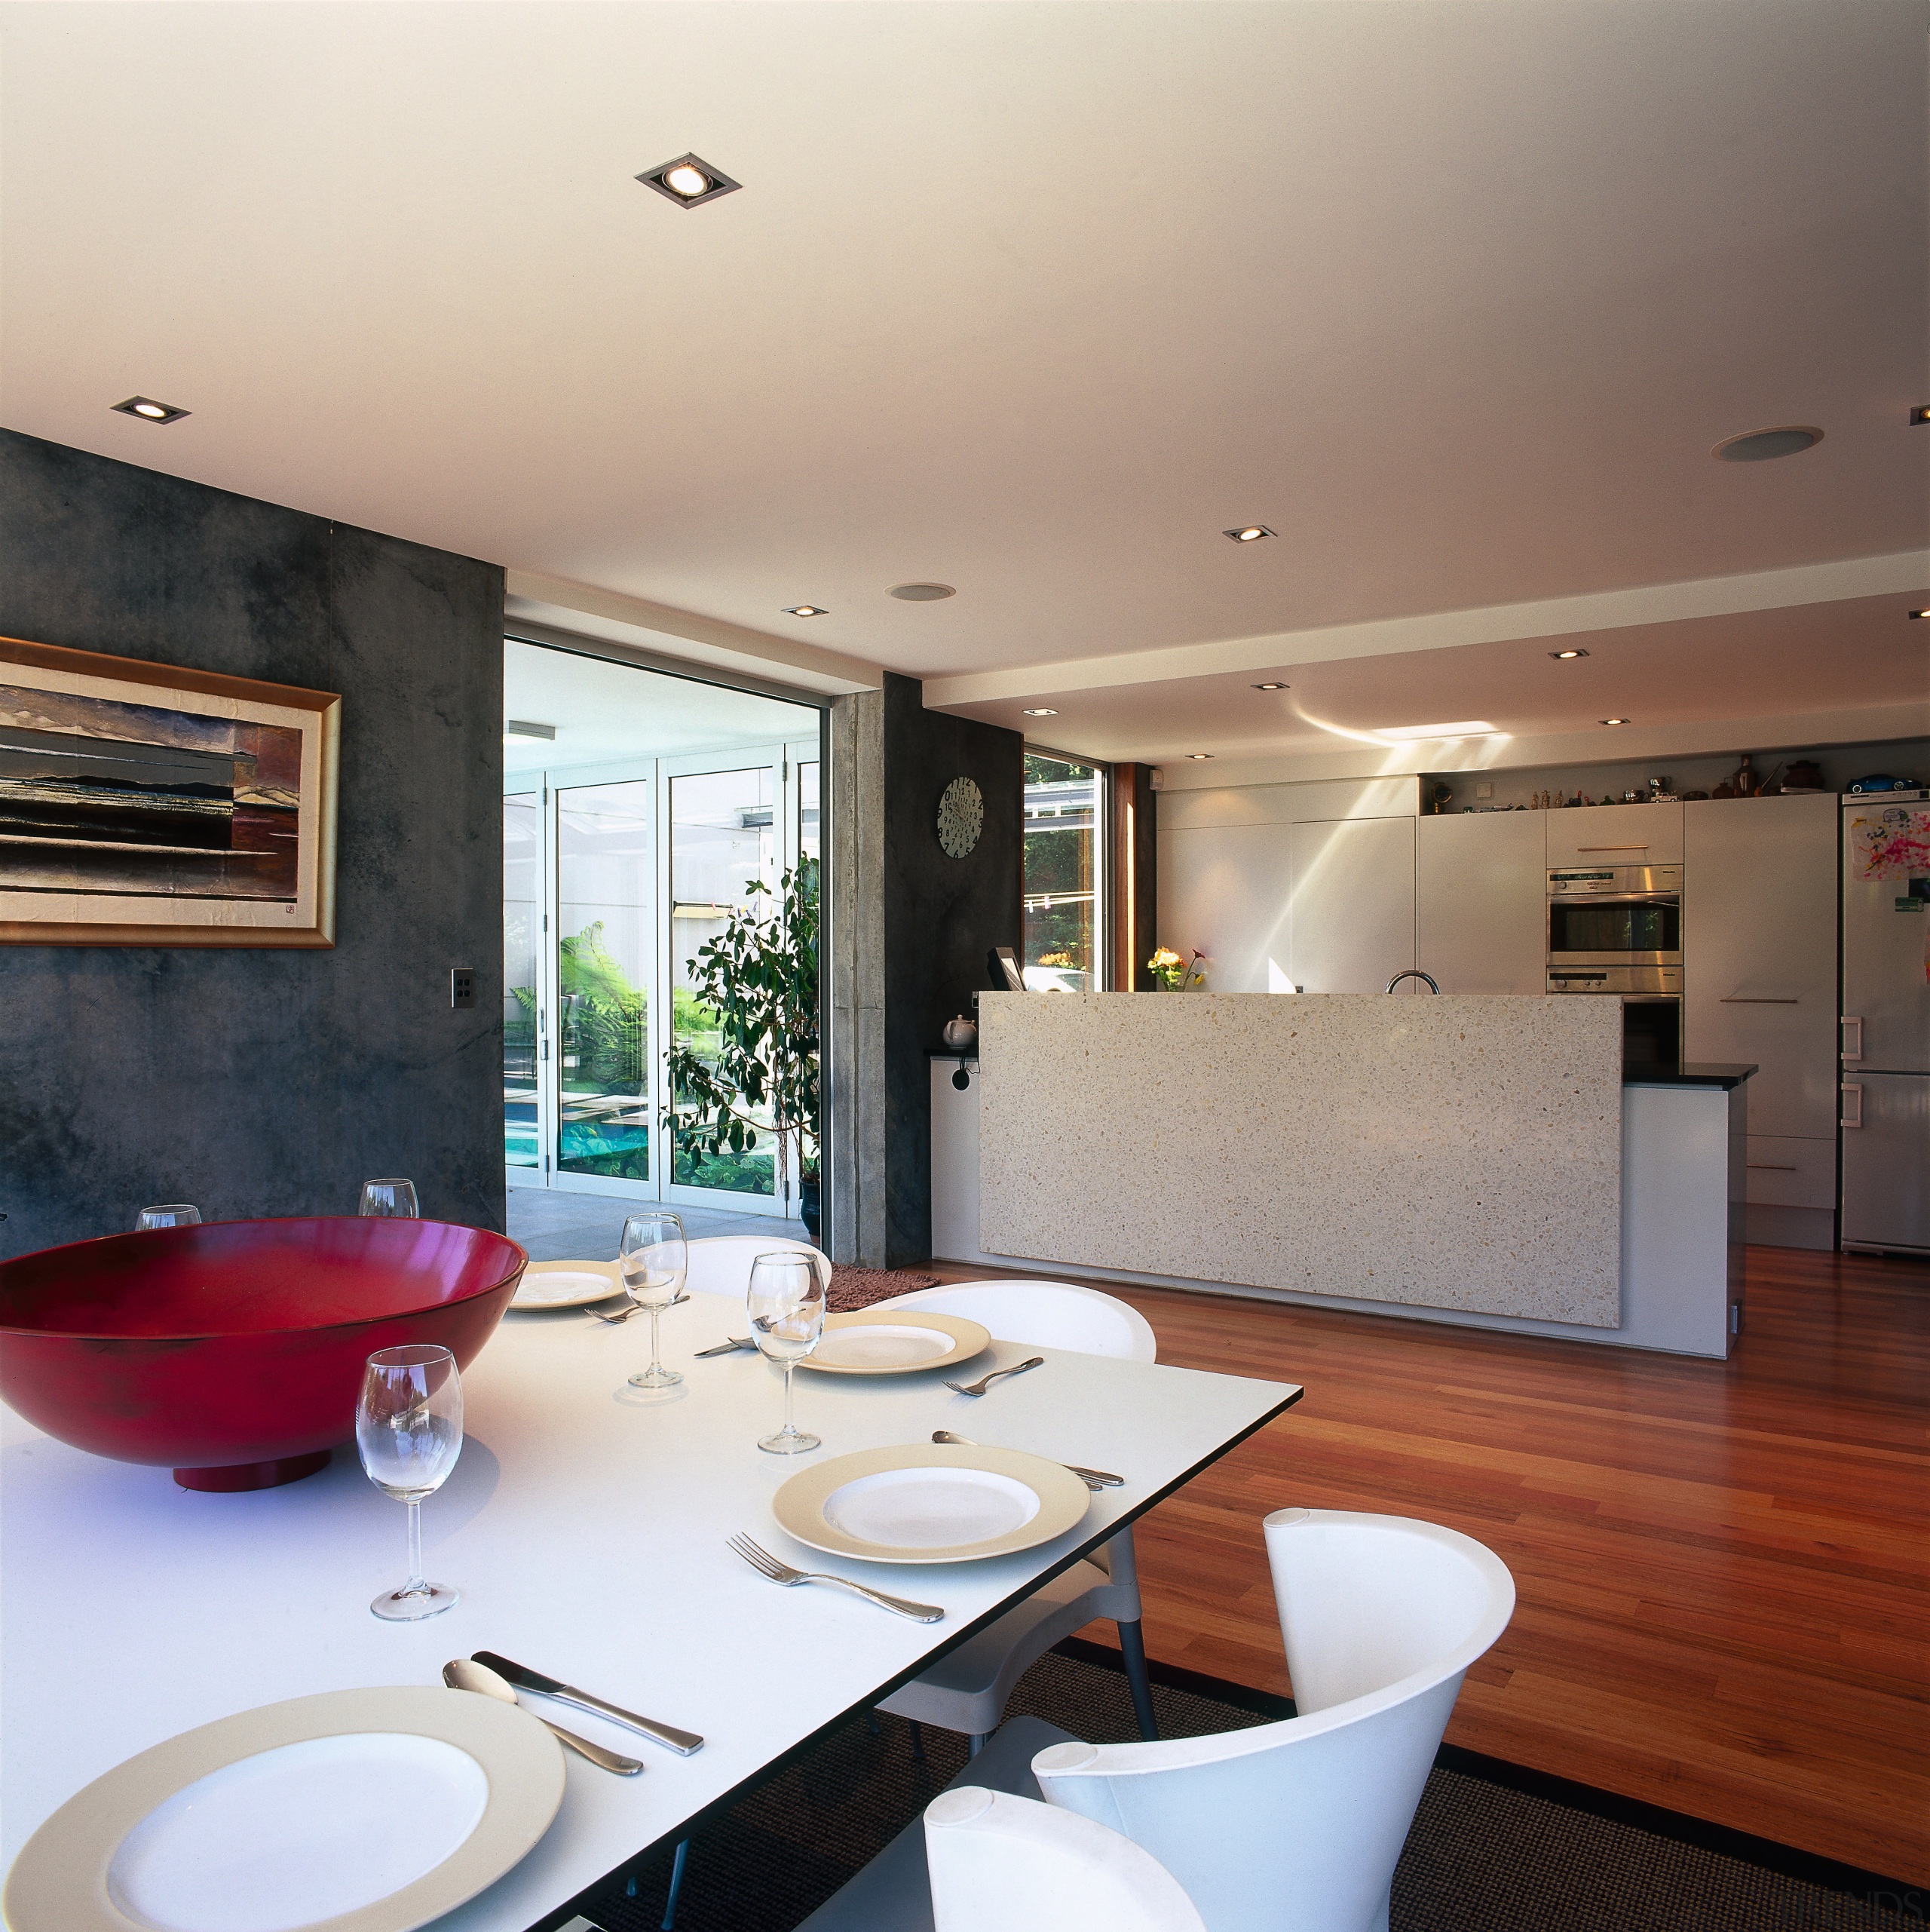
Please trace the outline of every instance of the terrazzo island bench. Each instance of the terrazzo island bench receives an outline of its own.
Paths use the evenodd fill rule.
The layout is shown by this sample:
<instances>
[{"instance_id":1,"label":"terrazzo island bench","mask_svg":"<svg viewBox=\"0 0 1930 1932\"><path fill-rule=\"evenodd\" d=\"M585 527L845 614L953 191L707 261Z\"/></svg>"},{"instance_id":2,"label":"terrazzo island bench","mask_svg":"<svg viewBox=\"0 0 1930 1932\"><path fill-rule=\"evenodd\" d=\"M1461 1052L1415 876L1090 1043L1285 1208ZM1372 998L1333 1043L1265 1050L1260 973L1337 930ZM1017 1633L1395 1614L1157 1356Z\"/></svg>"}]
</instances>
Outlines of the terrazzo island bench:
<instances>
[{"instance_id":1,"label":"terrazzo island bench","mask_svg":"<svg viewBox=\"0 0 1930 1932\"><path fill-rule=\"evenodd\" d=\"M1521 995L985 994L977 1053L931 1056L933 1250L936 1258L1222 1293L1723 1358L1742 1324L1742 1213L1749 1066L1624 1066L1620 1001Z\"/></svg>"}]
</instances>

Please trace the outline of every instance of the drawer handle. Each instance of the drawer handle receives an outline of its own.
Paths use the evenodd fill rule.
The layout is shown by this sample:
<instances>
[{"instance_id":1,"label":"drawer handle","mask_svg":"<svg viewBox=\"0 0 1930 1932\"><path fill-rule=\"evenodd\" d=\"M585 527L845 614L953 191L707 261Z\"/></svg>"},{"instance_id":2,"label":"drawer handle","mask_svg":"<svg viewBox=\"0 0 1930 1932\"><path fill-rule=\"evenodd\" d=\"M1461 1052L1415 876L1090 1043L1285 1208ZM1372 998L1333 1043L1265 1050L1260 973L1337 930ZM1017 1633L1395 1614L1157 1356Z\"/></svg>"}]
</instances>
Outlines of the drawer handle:
<instances>
[{"instance_id":1,"label":"drawer handle","mask_svg":"<svg viewBox=\"0 0 1930 1932\"><path fill-rule=\"evenodd\" d=\"M1797 1167L1791 1164L1771 1164L1752 1162L1745 1164L1751 1170L1799 1172Z\"/></svg>"},{"instance_id":2,"label":"drawer handle","mask_svg":"<svg viewBox=\"0 0 1930 1932\"><path fill-rule=\"evenodd\" d=\"M1645 851L1650 848L1648 842L1632 844L1579 846L1575 848L1578 852L1604 852L1642 850Z\"/></svg>"},{"instance_id":3,"label":"drawer handle","mask_svg":"<svg viewBox=\"0 0 1930 1932\"><path fill-rule=\"evenodd\" d=\"M1799 1004L1798 997L1729 995L1722 997L1719 1003L1772 1004Z\"/></svg>"}]
</instances>

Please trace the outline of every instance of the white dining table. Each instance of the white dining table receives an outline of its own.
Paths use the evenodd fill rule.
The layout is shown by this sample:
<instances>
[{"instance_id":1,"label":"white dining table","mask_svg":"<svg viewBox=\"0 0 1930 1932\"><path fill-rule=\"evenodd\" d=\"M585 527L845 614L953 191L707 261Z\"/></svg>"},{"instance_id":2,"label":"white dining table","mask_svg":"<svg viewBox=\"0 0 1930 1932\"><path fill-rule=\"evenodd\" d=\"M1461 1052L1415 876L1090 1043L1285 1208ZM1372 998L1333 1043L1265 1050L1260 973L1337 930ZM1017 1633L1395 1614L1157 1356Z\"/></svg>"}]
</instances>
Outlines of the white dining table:
<instances>
[{"instance_id":1,"label":"white dining table","mask_svg":"<svg viewBox=\"0 0 1930 1932\"><path fill-rule=\"evenodd\" d=\"M530 1697L531 1708L647 1764L641 1777L619 1778L568 1753L566 1794L553 1826L523 1862L438 1924L461 1932L518 1932L564 1924L580 1894L734 1802L822 1733L874 1703L1289 1407L1297 1386L994 1342L971 1373L1042 1354L1044 1365L972 1400L947 1390L941 1370L876 1378L797 1371L797 1421L824 1443L806 1456L773 1456L755 1446L781 1419L781 1374L753 1353L694 1360L696 1351L749 1329L740 1301L700 1295L663 1316L663 1359L687 1378L677 1390L639 1402L625 1379L649 1359L648 1317L611 1327L584 1311L511 1314L463 1376L467 1439L454 1474L422 1507L426 1574L462 1593L453 1610L415 1624L378 1621L368 1603L405 1575L404 1510L366 1480L351 1445L317 1476L275 1489L228 1495L182 1490L165 1469L115 1463L66 1446L0 1411L0 1869L67 1798L129 1756L194 1726L275 1700L351 1687L437 1685L445 1661L490 1648L636 1712L704 1734L703 1749L683 1758L575 1707ZM1081 1525L1040 1548L973 1562L913 1566L827 1559L792 1541L773 1520L772 1495L801 1467L847 1451L928 1442L934 1428L1122 1474L1126 1486L1094 1493ZM918 1624L830 1587L781 1589L753 1572L725 1543L740 1530L798 1568L835 1569L889 1593L943 1605L942 1623Z\"/></svg>"}]
</instances>

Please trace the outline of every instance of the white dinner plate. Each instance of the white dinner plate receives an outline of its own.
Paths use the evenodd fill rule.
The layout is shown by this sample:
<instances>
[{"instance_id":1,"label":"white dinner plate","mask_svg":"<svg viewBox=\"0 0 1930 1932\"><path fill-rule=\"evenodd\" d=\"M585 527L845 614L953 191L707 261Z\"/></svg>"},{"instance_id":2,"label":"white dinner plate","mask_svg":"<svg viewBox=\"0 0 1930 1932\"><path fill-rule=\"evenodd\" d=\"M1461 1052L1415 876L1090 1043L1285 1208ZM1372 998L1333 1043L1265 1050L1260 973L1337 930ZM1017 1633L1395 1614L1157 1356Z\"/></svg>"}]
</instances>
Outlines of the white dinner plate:
<instances>
[{"instance_id":1,"label":"white dinner plate","mask_svg":"<svg viewBox=\"0 0 1930 1932\"><path fill-rule=\"evenodd\" d=\"M6 1881L3 1912L10 1932L408 1932L462 1904L522 1860L544 1835L559 1809L565 1782L560 1746L529 1713L473 1693L411 1686L328 1692L247 1710L182 1734L129 1759L83 1788L44 1823L20 1852Z\"/></svg>"},{"instance_id":2,"label":"white dinner plate","mask_svg":"<svg viewBox=\"0 0 1930 1932\"><path fill-rule=\"evenodd\" d=\"M1020 1551L1052 1540L1083 1521L1091 1496L1083 1482L1061 1464L1015 1450L924 1443L855 1452L830 1459L786 1480L773 1498L773 1512L780 1526L798 1541L827 1553L899 1564L946 1563Z\"/></svg>"},{"instance_id":3,"label":"white dinner plate","mask_svg":"<svg viewBox=\"0 0 1930 1932\"><path fill-rule=\"evenodd\" d=\"M982 1325L966 1319L921 1310L894 1312L880 1308L828 1316L818 1347L798 1366L826 1372L868 1375L897 1375L942 1367L956 1369L989 1346L991 1338Z\"/></svg>"},{"instance_id":4,"label":"white dinner plate","mask_svg":"<svg viewBox=\"0 0 1930 1932\"><path fill-rule=\"evenodd\" d=\"M510 1306L516 1309L556 1309L574 1308L605 1300L624 1293L620 1271L617 1262L573 1259L531 1262L526 1268Z\"/></svg>"}]
</instances>

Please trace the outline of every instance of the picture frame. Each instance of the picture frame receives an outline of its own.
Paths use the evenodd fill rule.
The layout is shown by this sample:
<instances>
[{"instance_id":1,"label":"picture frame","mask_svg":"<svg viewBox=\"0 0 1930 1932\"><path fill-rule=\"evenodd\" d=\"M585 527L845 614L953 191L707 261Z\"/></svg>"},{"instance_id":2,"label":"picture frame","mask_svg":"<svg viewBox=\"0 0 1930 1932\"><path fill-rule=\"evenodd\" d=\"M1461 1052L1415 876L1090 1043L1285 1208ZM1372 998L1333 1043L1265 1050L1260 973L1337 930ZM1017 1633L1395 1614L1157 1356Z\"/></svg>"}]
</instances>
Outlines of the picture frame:
<instances>
[{"instance_id":1,"label":"picture frame","mask_svg":"<svg viewBox=\"0 0 1930 1932\"><path fill-rule=\"evenodd\" d=\"M0 638L0 944L326 948L333 946L340 695L21 639Z\"/></svg>"}]
</instances>

